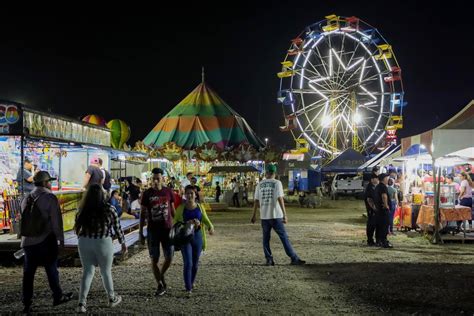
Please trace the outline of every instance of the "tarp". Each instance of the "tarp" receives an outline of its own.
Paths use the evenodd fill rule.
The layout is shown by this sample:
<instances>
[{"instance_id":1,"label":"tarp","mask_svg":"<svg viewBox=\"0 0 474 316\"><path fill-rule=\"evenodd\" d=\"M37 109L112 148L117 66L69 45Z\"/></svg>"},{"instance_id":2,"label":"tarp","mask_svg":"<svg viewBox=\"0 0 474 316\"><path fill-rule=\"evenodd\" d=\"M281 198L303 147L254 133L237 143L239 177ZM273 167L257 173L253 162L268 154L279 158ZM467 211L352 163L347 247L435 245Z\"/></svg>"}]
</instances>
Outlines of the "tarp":
<instances>
[{"instance_id":1,"label":"tarp","mask_svg":"<svg viewBox=\"0 0 474 316\"><path fill-rule=\"evenodd\" d=\"M242 143L248 143L259 149L266 146L263 141L258 138L252 129L245 120L228 105L211 89L203 82L196 87L193 91L160 120L150 133L144 138L143 142L147 145L152 145L158 147L168 142L174 142L179 146L186 149L193 149L209 142L215 144L220 148L228 146L238 145Z\"/></svg>"},{"instance_id":2,"label":"tarp","mask_svg":"<svg viewBox=\"0 0 474 316\"><path fill-rule=\"evenodd\" d=\"M254 172L258 172L258 171L254 166L250 166L242 165L240 166L212 166L208 173L241 173Z\"/></svg>"},{"instance_id":3,"label":"tarp","mask_svg":"<svg viewBox=\"0 0 474 316\"><path fill-rule=\"evenodd\" d=\"M441 125L429 131L416 135L404 138L403 138L401 143L403 156L413 155L413 145L423 145L427 152L435 159L445 156L454 152L473 147L474 145L474 100L473 100L453 117Z\"/></svg>"},{"instance_id":4,"label":"tarp","mask_svg":"<svg viewBox=\"0 0 474 316\"><path fill-rule=\"evenodd\" d=\"M346 172L350 173L357 172L359 167L365 163L366 158L360 153L351 148L348 148L337 157L331 161L325 166L322 168L322 172Z\"/></svg>"}]
</instances>

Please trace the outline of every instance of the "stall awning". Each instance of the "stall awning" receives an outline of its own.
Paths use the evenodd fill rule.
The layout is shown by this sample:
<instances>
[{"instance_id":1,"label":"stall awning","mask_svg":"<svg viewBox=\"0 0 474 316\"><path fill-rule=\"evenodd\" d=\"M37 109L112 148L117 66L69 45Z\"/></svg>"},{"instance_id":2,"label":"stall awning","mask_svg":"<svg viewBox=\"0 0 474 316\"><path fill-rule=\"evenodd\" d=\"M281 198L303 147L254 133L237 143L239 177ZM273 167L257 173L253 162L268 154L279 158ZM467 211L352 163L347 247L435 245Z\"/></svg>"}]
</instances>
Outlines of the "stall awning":
<instances>
[{"instance_id":1,"label":"stall awning","mask_svg":"<svg viewBox=\"0 0 474 316\"><path fill-rule=\"evenodd\" d=\"M383 150L378 154L369 160L358 168L358 171L371 171L373 167L377 166L382 160L382 159L391 155L397 151L401 149L401 145L397 145L393 144Z\"/></svg>"},{"instance_id":2,"label":"stall awning","mask_svg":"<svg viewBox=\"0 0 474 316\"><path fill-rule=\"evenodd\" d=\"M449 120L441 125L431 130L414 136L406 137L402 139L402 153L404 156L416 154L416 148L413 153L409 150L414 148L413 145L418 145L419 147L424 149L435 159L448 155L451 153L472 147L474 123L474 100L473 100L454 116ZM419 149L418 154L421 153Z\"/></svg>"},{"instance_id":3,"label":"stall awning","mask_svg":"<svg viewBox=\"0 0 474 316\"><path fill-rule=\"evenodd\" d=\"M244 166L213 166L209 171L209 173L244 173L253 172L257 172L259 171L255 168L256 167L243 165Z\"/></svg>"}]
</instances>

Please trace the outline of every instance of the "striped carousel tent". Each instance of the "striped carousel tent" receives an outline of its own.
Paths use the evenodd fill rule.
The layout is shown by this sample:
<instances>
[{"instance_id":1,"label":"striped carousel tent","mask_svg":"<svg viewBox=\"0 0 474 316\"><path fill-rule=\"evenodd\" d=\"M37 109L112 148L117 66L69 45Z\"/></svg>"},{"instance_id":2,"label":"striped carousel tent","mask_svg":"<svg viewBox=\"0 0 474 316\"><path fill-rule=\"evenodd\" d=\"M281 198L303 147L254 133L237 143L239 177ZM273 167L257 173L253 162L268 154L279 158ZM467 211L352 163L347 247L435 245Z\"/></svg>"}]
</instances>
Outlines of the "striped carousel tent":
<instances>
[{"instance_id":1,"label":"striped carousel tent","mask_svg":"<svg viewBox=\"0 0 474 316\"><path fill-rule=\"evenodd\" d=\"M174 142L179 146L186 149L193 149L209 142L215 144L220 148L228 146L237 145L247 142L257 148L264 148L264 143L257 137L255 133L245 120L228 105L212 90L203 81L186 97L165 116L158 123L149 134L145 137L143 141L145 145L150 145L159 147L168 142Z\"/></svg>"}]
</instances>

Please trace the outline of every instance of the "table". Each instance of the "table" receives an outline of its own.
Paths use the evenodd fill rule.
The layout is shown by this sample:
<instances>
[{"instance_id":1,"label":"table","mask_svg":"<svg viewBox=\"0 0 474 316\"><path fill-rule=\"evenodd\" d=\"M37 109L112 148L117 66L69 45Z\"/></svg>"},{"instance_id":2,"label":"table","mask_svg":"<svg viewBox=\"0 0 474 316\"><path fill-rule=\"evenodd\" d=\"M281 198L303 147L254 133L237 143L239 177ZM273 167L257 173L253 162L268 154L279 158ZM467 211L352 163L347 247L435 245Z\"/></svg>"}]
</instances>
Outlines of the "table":
<instances>
[{"instance_id":1,"label":"table","mask_svg":"<svg viewBox=\"0 0 474 316\"><path fill-rule=\"evenodd\" d=\"M445 208L440 208L440 228L443 228L448 221L457 221L472 220L471 208L463 206L456 205L455 207ZM422 205L419 212L416 223L423 230L427 230L430 226L433 227L435 226L434 210L434 206L430 205Z\"/></svg>"}]
</instances>

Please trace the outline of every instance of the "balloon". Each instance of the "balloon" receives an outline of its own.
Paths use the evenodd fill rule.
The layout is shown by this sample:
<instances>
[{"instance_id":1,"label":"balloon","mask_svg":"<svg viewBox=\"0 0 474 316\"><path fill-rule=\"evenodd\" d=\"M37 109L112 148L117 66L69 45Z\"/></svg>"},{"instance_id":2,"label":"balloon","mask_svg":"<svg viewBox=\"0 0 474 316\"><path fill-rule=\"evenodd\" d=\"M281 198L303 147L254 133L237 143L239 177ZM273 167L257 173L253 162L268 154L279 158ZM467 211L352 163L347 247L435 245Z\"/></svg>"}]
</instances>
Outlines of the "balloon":
<instances>
[{"instance_id":1,"label":"balloon","mask_svg":"<svg viewBox=\"0 0 474 316\"><path fill-rule=\"evenodd\" d=\"M106 120L101 117L97 115L93 114L92 115L88 115L83 118L82 121L92 124L105 127L106 125Z\"/></svg>"},{"instance_id":2,"label":"balloon","mask_svg":"<svg viewBox=\"0 0 474 316\"><path fill-rule=\"evenodd\" d=\"M124 121L117 119L113 119L107 123L107 127L111 130L111 144L113 148L122 149L124 144L127 142L130 137L131 132L129 127Z\"/></svg>"}]
</instances>

